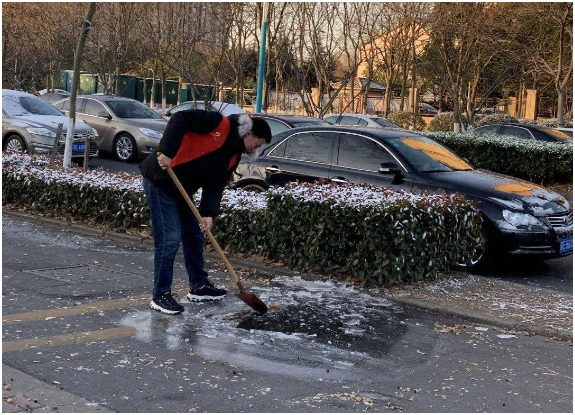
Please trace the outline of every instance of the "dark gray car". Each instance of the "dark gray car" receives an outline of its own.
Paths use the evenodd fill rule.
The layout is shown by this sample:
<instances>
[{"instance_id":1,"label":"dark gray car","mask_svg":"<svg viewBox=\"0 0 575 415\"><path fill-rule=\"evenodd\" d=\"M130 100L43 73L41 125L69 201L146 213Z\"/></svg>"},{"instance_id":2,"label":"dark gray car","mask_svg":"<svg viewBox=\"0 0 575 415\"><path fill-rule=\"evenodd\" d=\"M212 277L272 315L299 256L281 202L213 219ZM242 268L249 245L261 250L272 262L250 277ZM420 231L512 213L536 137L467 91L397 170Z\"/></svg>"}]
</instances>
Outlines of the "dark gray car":
<instances>
[{"instance_id":1,"label":"dark gray car","mask_svg":"<svg viewBox=\"0 0 575 415\"><path fill-rule=\"evenodd\" d=\"M111 153L120 161L128 161L145 157L157 148L167 123L161 116L151 109L138 101L132 99L98 94L79 96L77 100L76 112L79 119L85 122L97 130L101 138L100 150ZM56 108L66 113L69 109L69 99L65 99L53 104Z\"/></svg>"}]
</instances>

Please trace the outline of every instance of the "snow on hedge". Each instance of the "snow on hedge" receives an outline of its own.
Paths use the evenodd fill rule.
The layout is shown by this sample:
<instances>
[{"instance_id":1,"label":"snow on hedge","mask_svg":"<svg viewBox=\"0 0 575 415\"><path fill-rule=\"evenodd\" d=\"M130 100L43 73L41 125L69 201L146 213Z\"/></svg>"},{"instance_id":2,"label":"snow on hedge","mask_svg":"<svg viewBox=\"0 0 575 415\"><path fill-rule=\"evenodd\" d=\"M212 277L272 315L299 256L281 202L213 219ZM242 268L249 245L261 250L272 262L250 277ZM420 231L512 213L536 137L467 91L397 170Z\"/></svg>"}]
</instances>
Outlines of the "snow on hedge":
<instances>
[{"instance_id":1,"label":"snow on hedge","mask_svg":"<svg viewBox=\"0 0 575 415\"><path fill-rule=\"evenodd\" d=\"M370 207L384 210L392 206L400 203L403 205L408 204L414 208L418 203L424 202L430 205L437 204L443 204L447 200L452 200L455 196L436 193L419 194L395 189L390 187L386 188L367 185L356 184L352 185L314 184L303 183L299 184L291 183L283 187L278 187L271 190L271 194L283 197L289 195L295 200L302 202L316 202L342 207L361 208Z\"/></svg>"},{"instance_id":2,"label":"snow on hedge","mask_svg":"<svg viewBox=\"0 0 575 415\"><path fill-rule=\"evenodd\" d=\"M520 149L525 151L536 150L559 154L568 154L573 152L572 143L552 142L548 142L540 140L525 139L513 136L508 136L490 133L483 134L444 132L434 132L422 131L418 133L432 139L441 142L445 140L453 140L457 142L465 142L472 141L478 144L491 144L504 147Z\"/></svg>"},{"instance_id":3,"label":"snow on hedge","mask_svg":"<svg viewBox=\"0 0 575 415\"><path fill-rule=\"evenodd\" d=\"M15 153L11 154L5 153L2 158L2 171L17 179L27 180L32 178L41 180L47 184L57 183L77 186L81 189L85 187L89 187L119 191L130 191L143 194L143 181L142 176L123 172L117 172L113 173L102 169L85 171L79 167L71 169L55 168L49 168L49 157L42 155L32 155ZM222 209L265 209L266 205L265 195L241 190L225 189L222 201ZM201 196L201 189L194 197L198 203Z\"/></svg>"}]
</instances>

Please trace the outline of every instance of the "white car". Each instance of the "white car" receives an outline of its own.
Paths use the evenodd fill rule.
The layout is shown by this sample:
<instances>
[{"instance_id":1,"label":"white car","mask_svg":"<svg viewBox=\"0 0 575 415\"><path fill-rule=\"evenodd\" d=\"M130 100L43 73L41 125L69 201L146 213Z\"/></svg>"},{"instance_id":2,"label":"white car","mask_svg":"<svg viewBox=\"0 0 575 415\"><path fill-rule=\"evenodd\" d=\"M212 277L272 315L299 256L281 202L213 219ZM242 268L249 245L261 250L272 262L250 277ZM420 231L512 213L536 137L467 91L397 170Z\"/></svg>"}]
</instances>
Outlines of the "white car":
<instances>
[{"instance_id":1,"label":"white car","mask_svg":"<svg viewBox=\"0 0 575 415\"><path fill-rule=\"evenodd\" d=\"M208 104L209 110L217 111L221 113L226 116L234 114L242 114L246 111L236 105L224 102L213 101ZM206 110L206 101L187 101L176 106L166 111L164 118L169 119L171 115L175 113L180 111L193 109L197 109Z\"/></svg>"},{"instance_id":2,"label":"white car","mask_svg":"<svg viewBox=\"0 0 575 415\"><path fill-rule=\"evenodd\" d=\"M379 128L394 129L401 129L400 127L390 122L385 118L372 115L360 114L353 114L344 113L340 114L334 114L323 118L332 124L337 125L364 126Z\"/></svg>"}]
</instances>

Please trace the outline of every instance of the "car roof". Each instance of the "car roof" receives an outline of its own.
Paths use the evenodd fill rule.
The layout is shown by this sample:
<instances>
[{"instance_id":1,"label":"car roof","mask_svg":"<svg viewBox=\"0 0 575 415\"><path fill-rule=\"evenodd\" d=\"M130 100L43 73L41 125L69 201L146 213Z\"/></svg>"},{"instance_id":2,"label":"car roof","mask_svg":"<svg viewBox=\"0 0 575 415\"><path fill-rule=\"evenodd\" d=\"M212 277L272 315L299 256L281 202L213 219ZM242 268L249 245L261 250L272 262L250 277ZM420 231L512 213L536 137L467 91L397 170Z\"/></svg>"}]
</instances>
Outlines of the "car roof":
<instances>
[{"instance_id":1,"label":"car roof","mask_svg":"<svg viewBox=\"0 0 575 415\"><path fill-rule=\"evenodd\" d=\"M21 91L6 89L2 89L2 95L5 96L35 96L35 95L25 92Z\"/></svg>"},{"instance_id":2,"label":"car roof","mask_svg":"<svg viewBox=\"0 0 575 415\"><path fill-rule=\"evenodd\" d=\"M383 118L376 115L363 114L349 113L342 113L340 114L331 114L328 116L332 117L336 117L351 116L363 119L370 120L377 118Z\"/></svg>"},{"instance_id":3,"label":"car roof","mask_svg":"<svg viewBox=\"0 0 575 415\"><path fill-rule=\"evenodd\" d=\"M275 119L287 122L304 122L312 120L322 121L326 122L324 120L317 118L299 115L283 114L254 113L250 116L257 118L257 117Z\"/></svg>"},{"instance_id":4,"label":"car roof","mask_svg":"<svg viewBox=\"0 0 575 415\"><path fill-rule=\"evenodd\" d=\"M422 137L417 133L405 130L389 129L383 129L375 127L363 126L330 125L326 126L310 126L291 129L287 132L291 133L307 131L323 131L344 132L348 132L365 135L373 138L382 139L396 138L409 136L410 137Z\"/></svg>"}]
</instances>

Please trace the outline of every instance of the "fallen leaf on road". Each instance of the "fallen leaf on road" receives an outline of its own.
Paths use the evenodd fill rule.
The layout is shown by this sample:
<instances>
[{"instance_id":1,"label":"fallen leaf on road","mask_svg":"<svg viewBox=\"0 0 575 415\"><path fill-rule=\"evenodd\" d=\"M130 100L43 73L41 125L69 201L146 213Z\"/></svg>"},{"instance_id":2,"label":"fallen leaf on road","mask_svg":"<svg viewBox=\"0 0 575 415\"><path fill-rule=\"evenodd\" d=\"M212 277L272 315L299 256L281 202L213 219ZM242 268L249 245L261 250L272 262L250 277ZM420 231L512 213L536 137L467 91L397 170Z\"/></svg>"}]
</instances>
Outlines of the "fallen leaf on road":
<instances>
[{"instance_id":1,"label":"fallen leaf on road","mask_svg":"<svg viewBox=\"0 0 575 415\"><path fill-rule=\"evenodd\" d=\"M78 356L78 353L70 353L70 356L73 357Z\"/></svg>"},{"instance_id":2,"label":"fallen leaf on road","mask_svg":"<svg viewBox=\"0 0 575 415\"><path fill-rule=\"evenodd\" d=\"M4 390L10 390L11 388L9 384L8 384L4 386Z\"/></svg>"},{"instance_id":3,"label":"fallen leaf on road","mask_svg":"<svg viewBox=\"0 0 575 415\"><path fill-rule=\"evenodd\" d=\"M281 307L277 304L272 304L268 307L271 309L278 309Z\"/></svg>"},{"instance_id":4,"label":"fallen leaf on road","mask_svg":"<svg viewBox=\"0 0 575 415\"><path fill-rule=\"evenodd\" d=\"M59 386L60 382L58 381L53 380L52 382L55 384L58 384Z\"/></svg>"},{"instance_id":5,"label":"fallen leaf on road","mask_svg":"<svg viewBox=\"0 0 575 415\"><path fill-rule=\"evenodd\" d=\"M7 401L7 403L12 403L13 402L12 398L8 398Z\"/></svg>"},{"instance_id":6,"label":"fallen leaf on road","mask_svg":"<svg viewBox=\"0 0 575 415\"><path fill-rule=\"evenodd\" d=\"M191 356L195 356L195 353L194 352L190 352L189 355Z\"/></svg>"}]
</instances>

